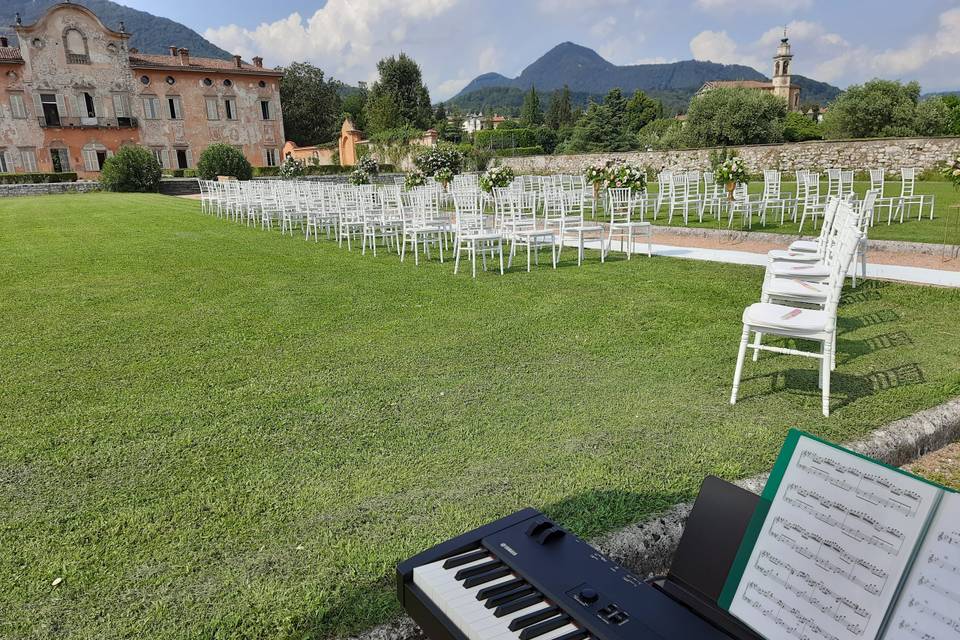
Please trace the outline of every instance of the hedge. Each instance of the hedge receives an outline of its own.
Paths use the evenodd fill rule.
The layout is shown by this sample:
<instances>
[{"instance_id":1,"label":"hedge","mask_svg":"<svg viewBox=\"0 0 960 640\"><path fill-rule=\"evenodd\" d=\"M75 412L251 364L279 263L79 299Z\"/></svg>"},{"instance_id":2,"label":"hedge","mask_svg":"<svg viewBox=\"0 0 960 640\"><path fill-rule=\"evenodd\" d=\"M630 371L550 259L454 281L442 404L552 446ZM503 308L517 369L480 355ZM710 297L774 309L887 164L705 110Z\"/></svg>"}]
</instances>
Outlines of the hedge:
<instances>
[{"instance_id":1,"label":"hedge","mask_svg":"<svg viewBox=\"0 0 960 640\"><path fill-rule=\"evenodd\" d=\"M494 155L498 157L512 157L523 156L544 155L545 151L542 146L530 146L528 147L522 147L499 149L493 151Z\"/></svg>"},{"instance_id":2,"label":"hedge","mask_svg":"<svg viewBox=\"0 0 960 640\"><path fill-rule=\"evenodd\" d=\"M185 177L192 178L197 177L197 173L195 169L176 169L172 170L163 170L163 176L166 177L184 178Z\"/></svg>"},{"instance_id":3,"label":"hedge","mask_svg":"<svg viewBox=\"0 0 960 640\"><path fill-rule=\"evenodd\" d=\"M78 178L78 174L74 172L46 173L36 172L34 173L16 173L0 174L0 184L44 184L70 182L76 182Z\"/></svg>"},{"instance_id":4,"label":"hedge","mask_svg":"<svg viewBox=\"0 0 960 640\"><path fill-rule=\"evenodd\" d=\"M526 128L519 129L499 130L480 130L475 133L474 144L477 148L497 150L511 148L520 148L533 147L537 145L537 136L534 130Z\"/></svg>"}]
</instances>

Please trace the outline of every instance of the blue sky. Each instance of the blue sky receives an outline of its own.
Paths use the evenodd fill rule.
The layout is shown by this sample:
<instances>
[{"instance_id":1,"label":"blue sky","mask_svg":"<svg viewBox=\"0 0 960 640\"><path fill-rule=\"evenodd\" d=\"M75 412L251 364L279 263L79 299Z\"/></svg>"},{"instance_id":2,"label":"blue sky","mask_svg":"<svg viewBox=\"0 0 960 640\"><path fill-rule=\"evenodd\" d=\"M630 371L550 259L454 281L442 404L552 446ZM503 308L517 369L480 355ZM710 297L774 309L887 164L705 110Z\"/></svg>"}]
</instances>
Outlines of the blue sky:
<instances>
[{"instance_id":1,"label":"blue sky","mask_svg":"<svg viewBox=\"0 0 960 640\"><path fill-rule=\"evenodd\" d=\"M404 50L419 62L434 99L447 99L478 74L495 70L511 77L558 42L570 41L589 46L617 65L696 58L750 65L769 75L770 57L786 24L795 53L794 72L842 86L876 77L921 81L925 91L960 89L960 0L778 0L486 0L210 0L186 2L163 0L121 0L124 4L183 22L226 50L246 56L262 55L270 66L307 59L344 82L374 79L377 59Z\"/></svg>"}]
</instances>

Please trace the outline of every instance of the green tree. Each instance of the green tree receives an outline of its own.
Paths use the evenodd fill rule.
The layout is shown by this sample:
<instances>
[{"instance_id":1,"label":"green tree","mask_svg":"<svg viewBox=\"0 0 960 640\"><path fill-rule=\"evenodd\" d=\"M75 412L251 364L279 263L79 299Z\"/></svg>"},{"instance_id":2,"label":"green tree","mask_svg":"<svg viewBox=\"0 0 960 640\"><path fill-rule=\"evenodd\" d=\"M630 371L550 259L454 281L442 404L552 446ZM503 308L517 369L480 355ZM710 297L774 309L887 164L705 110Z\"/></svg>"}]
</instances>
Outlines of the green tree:
<instances>
[{"instance_id":1,"label":"green tree","mask_svg":"<svg viewBox=\"0 0 960 640\"><path fill-rule=\"evenodd\" d=\"M106 160L101 170L100 183L104 190L118 192L154 192L158 191L161 178L161 168L154 154L144 147L135 145L124 145L111 157Z\"/></svg>"},{"instance_id":2,"label":"green tree","mask_svg":"<svg viewBox=\"0 0 960 640\"><path fill-rule=\"evenodd\" d=\"M391 56L380 60L377 65L379 77L370 90L365 110L367 128L373 133L381 130L408 127L423 130L430 127L433 114L428 90L423 83L420 67L413 59L402 53L395 57Z\"/></svg>"},{"instance_id":3,"label":"green tree","mask_svg":"<svg viewBox=\"0 0 960 640\"><path fill-rule=\"evenodd\" d=\"M651 122L658 119L663 118L664 110L662 103L648 96L642 90L637 90L627 104L625 116L625 125L628 132L635 135L645 126Z\"/></svg>"},{"instance_id":4,"label":"green tree","mask_svg":"<svg viewBox=\"0 0 960 640\"><path fill-rule=\"evenodd\" d=\"M904 84L899 82L875 79L864 84L851 86L829 105L822 124L825 137L831 139L900 136L915 135L915 114L920 94L920 85L915 82Z\"/></svg>"},{"instance_id":5,"label":"green tree","mask_svg":"<svg viewBox=\"0 0 960 640\"><path fill-rule=\"evenodd\" d=\"M823 136L820 125L810 117L797 112L790 112L785 116L783 134L785 140L789 142L797 142L809 140L821 140Z\"/></svg>"},{"instance_id":6,"label":"green tree","mask_svg":"<svg viewBox=\"0 0 960 640\"><path fill-rule=\"evenodd\" d=\"M953 123L952 113L946 102L941 98L937 97L924 100L917 105L914 116L914 130L917 135L926 136L935 136L946 135L951 132Z\"/></svg>"},{"instance_id":7,"label":"green tree","mask_svg":"<svg viewBox=\"0 0 960 640\"><path fill-rule=\"evenodd\" d=\"M572 106L572 102L569 87L565 84L562 89L555 90L552 95L545 119L547 126L554 130L572 126L575 122Z\"/></svg>"},{"instance_id":8,"label":"green tree","mask_svg":"<svg viewBox=\"0 0 960 640\"><path fill-rule=\"evenodd\" d=\"M337 92L337 83L325 80L323 71L315 66L305 62L293 62L283 70L284 74L280 82L280 94L283 114L284 128L287 138L302 146L312 145L330 141L336 137L342 107L341 100Z\"/></svg>"},{"instance_id":9,"label":"green tree","mask_svg":"<svg viewBox=\"0 0 960 640\"><path fill-rule=\"evenodd\" d=\"M242 152L229 144L215 143L206 148L202 153L197 164L197 175L206 180L212 180L220 176L231 176L241 180L251 180L253 170L251 165Z\"/></svg>"},{"instance_id":10,"label":"green tree","mask_svg":"<svg viewBox=\"0 0 960 640\"><path fill-rule=\"evenodd\" d=\"M688 143L694 147L728 146L777 142L783 140L783 124L787 111L786 102L770 93L744 88L716 88L693 99L689 108L684 132Z\"/></svg>"},{"instance_id":11,"label":"green tree","mask_svg":"<svg viewBox=\"0 0 960 640\"><path fill-rule=\"evenodd\" d=\"M344 114L348 115L358 130L362 131L366 129L365 107L368 99L368 91L361 89L349 93L342 98L342 110ZM342 125L342 118L340 123Z\"/></svg>"},{"instance_id":12,"label":"green tree","mask_svg":"<svg viewBox=\"0 0 960 640\"><path fill-rule=\"evenodd\" d=\"M950 134L955 135L960 135L960 95L948 95L941 97L944 103L950 111L951 119L951 123Z\"/></svg>"},{"instance_id":13,"label":"green tree","mask_svg":"<svg viewBox=\"0 0 960 640\"><path fill-rule=\"evenodd\" d=\"M544 118L539 96L536 91L535 87L532 85L530 91L526 94L523 105L521 109L520 120L523 126L531 128L535 127L543 123Z\"/></svg>"},{"instance_id":14,"label":"green tree","mask_svg":"<svg viewBox=\"0 0 960 640\"><path fill-rule=\"evenodd\" d=\"M683 132L683 123L675 118L654 120L643 127L637 134L637 141L640 148L644 150L650 149L654 150L677 149L685 147Z\"/></svg>"},{"instance_id":15,"label":"green tree","mask_svg":"<svg viewBox=\"0 0 960 640\"><path fill-rule=\"evenodd\" d=\"M636 145L635 139L626 129L625 124L627 101L618 87L609 91L601 104L591 103L586 111L577 122L563 148L563 152L574 153L608 151L628 151Z\"/></svg>"}]
</instances>

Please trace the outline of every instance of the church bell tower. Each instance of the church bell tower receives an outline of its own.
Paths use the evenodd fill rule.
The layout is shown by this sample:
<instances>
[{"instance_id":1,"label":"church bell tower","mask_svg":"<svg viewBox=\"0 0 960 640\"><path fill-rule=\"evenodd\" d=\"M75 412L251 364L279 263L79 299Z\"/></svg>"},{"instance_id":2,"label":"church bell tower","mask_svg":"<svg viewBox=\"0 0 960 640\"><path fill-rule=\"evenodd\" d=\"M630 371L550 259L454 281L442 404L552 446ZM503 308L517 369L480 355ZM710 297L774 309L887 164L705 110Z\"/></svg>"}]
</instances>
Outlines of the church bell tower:
<instances>
[{"instance_id":1,"label":"church bell tower","mask_svg":"<svg viewBox=\"0 0 960 640\"><path fill-rule=\"evenodd\" d=\"M785 28L784 36L781 40L774 58L774 71L772 81L774 94L786 100L789 106L793 107L791 92L791 82L790 67L793 57Z\"/></svg>"}]
</instances>

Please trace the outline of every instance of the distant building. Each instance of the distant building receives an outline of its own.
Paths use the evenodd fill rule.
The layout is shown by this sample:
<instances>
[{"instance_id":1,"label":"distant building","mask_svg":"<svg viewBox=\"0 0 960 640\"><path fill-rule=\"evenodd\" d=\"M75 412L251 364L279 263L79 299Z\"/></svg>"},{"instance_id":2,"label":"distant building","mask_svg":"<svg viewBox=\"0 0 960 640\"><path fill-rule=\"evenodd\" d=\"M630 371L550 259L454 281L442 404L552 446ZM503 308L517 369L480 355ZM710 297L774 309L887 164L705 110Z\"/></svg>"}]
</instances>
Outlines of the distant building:
<instances>
[{"instance_id":1,"label":"distant building","mask_svg":"<svg viewBox=\"0 0 960 640\"><path fill-rule=\"evenodd\" d=\"M463 119L462 126L463 131L469 134L482 130L496 129L508 119L502 115L484 116L481 111L480 113L466 115ZM452 122L453 118L448 118L448 121Z\"/></svg>"},{"instance_id":2,"label":"distant building","mask_svg":"<svg viewBox=\"0 0 960 640\"><path fill-rule=\"evenodd\" d=\"M5 38L0 39L0 172L75 171L85 178L96 178L105 160L124 144L138 144L150 149L165 169L193 169L203 149L218 141L237 147L256 166L278 165L284 138L279 91L280 72L264 68L260 57L249 64L236 55L232 60L191 57L187 49L172 46L168 55L146 55L128 47L129 35L121 24L117 30L106 27L89 8L67 2L54 5L33 24L22 24L18 18L14 27L20 47L11 47Z\"/></svg>"},{"instance_id":3,"label":"distant building","mask_svg":"<svg viewBox=\"0 0 960 640\"><path fill-rule=\"evenodd\" d=\"M800 96L801 88L791 82L790 67L793 57L788 39L785 32L774 57L774 72L771 82L750 80L712 81L706 82L696 94L701 95L713 89L720 88L746 88L769 92L785 100L790 111L800 111Z\"/></svg>"}]
</instances>

